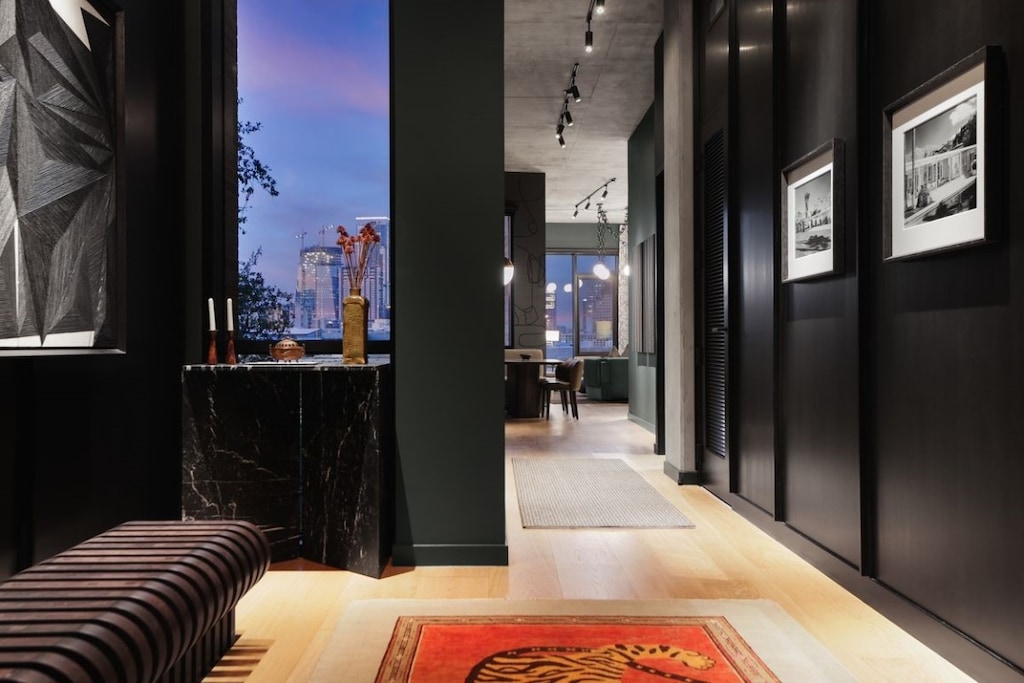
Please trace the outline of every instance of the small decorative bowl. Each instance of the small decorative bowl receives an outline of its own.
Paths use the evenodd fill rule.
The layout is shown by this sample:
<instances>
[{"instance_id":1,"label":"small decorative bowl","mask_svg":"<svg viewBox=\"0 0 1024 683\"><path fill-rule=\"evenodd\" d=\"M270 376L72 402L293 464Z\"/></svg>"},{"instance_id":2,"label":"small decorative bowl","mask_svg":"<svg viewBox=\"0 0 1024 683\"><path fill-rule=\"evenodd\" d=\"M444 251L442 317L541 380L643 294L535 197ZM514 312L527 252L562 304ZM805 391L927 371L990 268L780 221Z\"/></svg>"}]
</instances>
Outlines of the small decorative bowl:
<instances>
[{"instance_id":1,"label":"small decorative bowl","mask_svg":"<svg viewBox=\"0 0 1024 683\"><path fill-rule=\"evenodd\" d=\"M270 354L276 361L293 361L301 359L304 355L305 351L304 346L290 338L284 338L275 344L270 346Z\"/></svg>"}]
</instances>

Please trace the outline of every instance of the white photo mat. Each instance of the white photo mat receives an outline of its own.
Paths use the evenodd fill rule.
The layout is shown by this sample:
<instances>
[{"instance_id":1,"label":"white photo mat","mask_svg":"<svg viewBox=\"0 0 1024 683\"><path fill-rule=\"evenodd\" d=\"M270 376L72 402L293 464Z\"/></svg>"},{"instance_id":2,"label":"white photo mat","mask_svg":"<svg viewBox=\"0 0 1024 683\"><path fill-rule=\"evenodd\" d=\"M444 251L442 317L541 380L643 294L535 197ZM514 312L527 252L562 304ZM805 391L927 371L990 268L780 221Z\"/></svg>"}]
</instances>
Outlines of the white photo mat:
<instances>
[{"instance_id":1,"label":"white photo mat","mask_svg":"<svg viewBox=\"0 0 1024 683\"><path fill-rule=\"evenodd\" d=\"M832 140L785 168L782 173L781 251L782 282L792 282L836 273L842 270L843 210L844 203L843 142L837 139Z\"/></svg>"},{"instance_id":2,"label":"white photo mat","mask_svg":"<svg viewBox=\"0 0 1024 683\"><path fill-rule=\"evenodd\" d=\"M883 260L895 260L984 243L991 239L991 192L994 179L990 177L992 145L990 125L993 109L990 76L996 48L986 46L909 93L885 110L883 167L884 187L883 212Z\"/></svg>"}]
</instances>

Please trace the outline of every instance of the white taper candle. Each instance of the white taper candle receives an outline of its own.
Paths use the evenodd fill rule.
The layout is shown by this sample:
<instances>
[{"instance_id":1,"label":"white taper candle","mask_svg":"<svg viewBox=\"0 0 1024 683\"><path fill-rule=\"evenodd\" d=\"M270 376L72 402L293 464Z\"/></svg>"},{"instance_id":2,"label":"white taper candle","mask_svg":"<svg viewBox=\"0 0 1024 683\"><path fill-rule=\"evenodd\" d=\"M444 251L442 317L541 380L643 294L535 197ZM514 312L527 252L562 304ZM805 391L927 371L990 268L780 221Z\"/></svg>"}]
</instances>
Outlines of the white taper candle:
<instances>
[{"instance_id":1,"label":"white taper candle","mask_svg":"<svg viewBox=\"0 0 1024 683\"><path fill-rule=\"evenodd\" d=\"M233 305L232 298L227 298L226 303L226 331L233 331Z\"/></svg>"},{"instance_id":2,"label":"white taper candle","mask_svg":"<svg viewBox=\"0 0 1024 683\"><path fill-rule=\"evenodd\" d=\"M214 301L212 297L208 299L209 323L209 331L216 331L215 316L214 305Z\"/></svg>"}]
</instances>

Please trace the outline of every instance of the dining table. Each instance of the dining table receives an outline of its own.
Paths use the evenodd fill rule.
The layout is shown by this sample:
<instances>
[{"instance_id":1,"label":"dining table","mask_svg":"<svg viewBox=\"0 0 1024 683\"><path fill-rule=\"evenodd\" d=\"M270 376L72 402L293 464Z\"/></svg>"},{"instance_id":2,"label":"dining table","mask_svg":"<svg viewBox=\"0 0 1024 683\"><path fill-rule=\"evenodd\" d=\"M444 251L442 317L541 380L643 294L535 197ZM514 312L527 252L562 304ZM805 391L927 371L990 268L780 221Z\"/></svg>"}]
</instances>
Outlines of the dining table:
<instances>
[{"instance_id":1,"label":"dining table","mask_svg":"<svg viewBox=\"0 0 1024 683\"><path fill-rule=\"evenodd\" d=\"M549 358L505 359L506 373L506 413L509 417L520 418L535 418L541 416L541 391L539 381L543 367L559 365L565 359Z\"/></svg>"}]
</instances>

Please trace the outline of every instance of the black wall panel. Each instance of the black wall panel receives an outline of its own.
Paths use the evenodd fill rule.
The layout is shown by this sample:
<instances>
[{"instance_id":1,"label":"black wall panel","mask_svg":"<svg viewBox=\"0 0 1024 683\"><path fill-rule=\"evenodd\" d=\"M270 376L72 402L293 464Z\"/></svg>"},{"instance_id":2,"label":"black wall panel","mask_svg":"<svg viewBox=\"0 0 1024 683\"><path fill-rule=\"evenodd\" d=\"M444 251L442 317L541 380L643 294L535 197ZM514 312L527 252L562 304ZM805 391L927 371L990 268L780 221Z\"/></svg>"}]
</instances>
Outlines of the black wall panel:
<instances>
[{"instance_id":1,"label":"black wall panel","mask_svg":"<svg viewBox=\"0 0 1024 683\"><path fill-rule=\"evenodd\" d=\"M1024 518L1024 459L1021 455L1024 438L1024 296L1024 209L1019 202L1006 202L1007 218L1000 242L906 262L880 263L881 191L877 176L863 174L874 179L870 191L869 271L873 273L866 315L871 324L866 358L870 369L871 449L877 474L878 579L1019 666L1024 666L1024 600L1019 569L1024 565L1024 546L1020 542L1019 521ZM1024 128L1019 115L1024 109L1024 5L1016 0L964 3L952 0L871 1L867 74L870 120L867 129L869 168L880 168L881 112L885 106L985 44L1001 45L1005 54L1008 136L996 143L1011 161L1003 177L989 178L1016 194L1024 184L1024 170L1016 161L1024 157Z\"/></svg>"},{"instance_id":2,"label":"black wall panel","mask_svg":"<svg viewBox=\"0 0 1024 683\"><path fill-rule=\"evenodd\" d=\"M857 567L861 564L858 277L857 270L858 218L858 116L857 97L858 9L856 0L790 0L786 7L780 123L780 167L784 167L833 138L843 139L845 150L845 217L845 261L842 275L782 285L780 301L780 459L783 463L781 519Z\"/></svg>"},{"instance_id":3,"label":"black wall panel","mask_svg":"<svg viewBox=\"0 0 1024 683\"><path fill-rule=\"evenodd\" d=\"M15 514L16 508L16 484L15 473L18 431L17 408L21 400L22 388L18 386L14 363L0 364L0 402L0 473L0 580L13 573L16 560L15 530L16 526Z\"/></svg>"},{"instance_id":4,"label":"black wall panel","mask_svg":"<svg viewBox=\"0 0 1024 683\"><path fill-rule=\"evenodd\" d=\"M706 424L708 419L710 396L708 373L707 307L708 289L715 285L708 282L707 267L709 243L715 241L715 235L708 236L716 221L709 218L715 211L715 195L721 192L724 205L722 219L728 231L732 213L729 203L731 160L729 150L732 132L729 128L732 26L734 10L733 3L728 2L712 24L708 16L709 2L695 3L695 35L700 37L697 52L699 96L694 110L698 121L696 147L699 151L694 190L696 214L695 226L695 279L697 306L696 368L698 384L697 426L698 460L702 484L715 494L724 497L732 491L732 464L728 458L707 448ZM720 140L722 169L708 168L716 165L708 162L709 152L719 145ZM723 235L723 256L730 246ZM727 421L729 396L725 395L725 415ZM723 294L728 308L728 285ZM728 381L729 372L727 355L725 373ZM730 388L726 381L725 394Z\"/></svg>"},{"instance_id":5,"label":"black wall panel","mask_svg":"<svg viewBox=\"0 0 1024 683\"><path fill-rule=\"evenodd\" d=\"M704 124L720 121L724 123L728 99L729 78L730 36L729 28L733 11L733 2L726 2L725 9L711 26L705 12L707 3L703 1L698 8L695 35L703 35L703 48L699 54L701 69L701 91L699 101L699 123ZM704 126L698 126L698 130L708 131ZM706 139L706 133L700 140Z\"/></svg>"},{"instance_id":6,"label":"black wall panel","mask_svg":"<svg viewBox=\"0 0 1024 683\"><path fill-rule=\"evenodd\" d=\"M731 303L729 336L733 343L730 392L731 414L742 418L732 421L730 455L735 462L735 491L769 513L775 509L775 326L774 305L776 273L774 250L776 200L774 163L773 66L774 13L772 0L738 0L734 5L737 46L754 46L758 49L740 49L736 57L735 134L732 139L734 159L743 159L734 165L729 275Z\"/></svg>"},{"instance_id":7,"label":"black wall panel","mask_svg":"<svg viewBox=\"0 0 1024 683\"><path fill-rule=\"evenodd\" d=\"M0 377L17 376L21 384L13 395L19 400L14 479L6 429L0 464L0 563L7 563L7 531L12 525L20 536L20 565L43 559L83 539L129 519L173 518L180 516L180 370L184 355L180 342L183 313L182 260L185 224L181 219L183 175L180 156L187 145L182 133L184 11L179 3L152 3L141 0L123 0L126 31L125 128L126 197L127 353L123 355L45 357L29 361L0 357ZM7 493L9 487L17 493L14 505Z\"/></svg>"}]
</instances>

